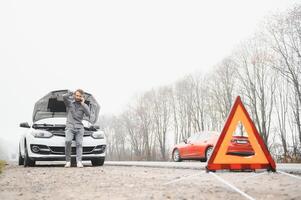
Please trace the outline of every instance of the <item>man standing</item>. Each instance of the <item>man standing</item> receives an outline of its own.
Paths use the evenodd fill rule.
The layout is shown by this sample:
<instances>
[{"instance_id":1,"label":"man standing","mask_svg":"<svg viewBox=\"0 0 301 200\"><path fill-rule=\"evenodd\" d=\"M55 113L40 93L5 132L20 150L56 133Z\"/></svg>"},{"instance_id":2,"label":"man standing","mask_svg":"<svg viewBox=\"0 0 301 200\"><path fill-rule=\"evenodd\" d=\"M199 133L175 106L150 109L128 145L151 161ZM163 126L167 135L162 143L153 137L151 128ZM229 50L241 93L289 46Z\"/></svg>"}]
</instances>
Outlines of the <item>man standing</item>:
<instances>
[{"instance_id":1,"label":"man standing","mask_svg":"<svg viewBox=\"0 0 301 200\"><path fill-rule=\"evenodd\" d=\"M90 114L89 108L87 104L85 104L84 93L84 91L80 89L77 89L74 93L70 91L63 95L63 97L66 107L67 117L65 135L65 148L66 162L65 167L70 167L71 165L71 146L73 137L75 134L76 146L76 155L77 167L83 167L82 160L82 144L84 132L84 126L82 122L84 115L88 116L89 118Z\"/></svg>"}]
</instances>

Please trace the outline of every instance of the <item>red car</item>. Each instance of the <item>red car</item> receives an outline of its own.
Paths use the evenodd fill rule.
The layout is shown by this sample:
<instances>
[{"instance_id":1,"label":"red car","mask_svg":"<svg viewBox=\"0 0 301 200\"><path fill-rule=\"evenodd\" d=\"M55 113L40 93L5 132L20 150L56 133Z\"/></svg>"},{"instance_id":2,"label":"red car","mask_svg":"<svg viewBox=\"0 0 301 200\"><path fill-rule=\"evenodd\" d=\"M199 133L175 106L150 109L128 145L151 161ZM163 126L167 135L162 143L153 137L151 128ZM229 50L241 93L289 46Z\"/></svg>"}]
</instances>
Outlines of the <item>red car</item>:
<instances>
[{"instance_id":1,"label":"red car","mask_svg":"<svg viewBox=\"0 0 301 200\"><path fill-rule=\"evenodd\" d=\"M248 137L242 136L233 136L228 147L227 152L226 154L229 155L246 156L251 156L255 154L253 149L248 139Z\"/></svg>"},{"instance_id":2,"label":"red car","mask_svg":"<svg viewBox=\"0 0 301 200\"><path fill-rule=\"evenodd\" d=\"M172 153L172 157L173 161L178 162L179 162L183 160L199 160L205 162L206 162L209 157L210 157L213 150L213 148L219 136L220 135L216 132L201 132L193 135L187 139L185 139L183 143L178 144L174 146Z\"/></svg>"},{"instance_id":3,"label":"red car","mask_svg":"<svg viewBox=\"0 0 301 200\"><path fill-rule=\"evenodd\" d=\"M214 147L218 139L219 135L217 132L200 132L202 133L197 133L193 135L187 139L185 139L183 143L178 144L174 146L172 153L172 157L173 161L178 162L185 160L199 160L205 162L210 158ZM227 155L244 156L250 156L254 155L254 151L247 137L243 136L233 136L228 147L227 151Z\"/></svg>"}]
</instances>

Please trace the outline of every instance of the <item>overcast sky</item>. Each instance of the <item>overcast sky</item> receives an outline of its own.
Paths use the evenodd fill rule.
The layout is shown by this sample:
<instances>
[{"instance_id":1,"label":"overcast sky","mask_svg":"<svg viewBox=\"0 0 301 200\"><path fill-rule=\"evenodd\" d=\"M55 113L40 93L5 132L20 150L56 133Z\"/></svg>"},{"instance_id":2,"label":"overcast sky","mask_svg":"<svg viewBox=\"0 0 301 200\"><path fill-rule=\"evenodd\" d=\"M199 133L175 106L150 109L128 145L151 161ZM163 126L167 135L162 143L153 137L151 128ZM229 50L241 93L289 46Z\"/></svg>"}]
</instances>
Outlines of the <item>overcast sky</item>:
<instances>
[{"instance_id":1,"label":"overcast sky","mask_svg":"<svg viewBox=\"0 0 301 200\"><path fill-rule=\"evenodd\" d=\"M206 72L230 53L235 46L255 32L258 23L273 12L284 10L298 1L292 0L244 0L170 1L159 0L145 1L140 0L134 1L68 1L64 0L42 1L11 1L1 0L0 5L0 63L1 69L0 90L2 94L0 106L1 113L0 118L1 126L0 137L12 140L18 140L18 123L25 121L30 122L34 103L45 94L52 90L81 88L95 95L102 107L101 114L120 112L135 94L162 85L172 83L186 74L198 71Z\"/></svg>"}]
</instances>

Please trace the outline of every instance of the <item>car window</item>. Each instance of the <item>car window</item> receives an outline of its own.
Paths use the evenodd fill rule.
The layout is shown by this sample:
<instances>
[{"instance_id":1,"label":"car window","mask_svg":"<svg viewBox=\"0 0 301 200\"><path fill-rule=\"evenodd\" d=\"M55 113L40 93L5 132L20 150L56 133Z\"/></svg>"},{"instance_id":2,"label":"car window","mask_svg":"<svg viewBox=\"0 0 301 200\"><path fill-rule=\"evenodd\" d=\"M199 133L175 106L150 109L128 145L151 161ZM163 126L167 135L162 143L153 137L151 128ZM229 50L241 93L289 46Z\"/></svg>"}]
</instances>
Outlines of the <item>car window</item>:
<instances>
[{"instance_id":1,"label":"car window","mask_svg":"<svg viewBox=\"0 0 301 200\"><path fill-rule=\"evenodd\" d=\"M196 134L194 134L192 138L192 141L198 141L202 140L202 134L198 133Z\"/></svg>"},{"instance_id":2,"label":"car window","mask_svg":"<svg viewBox=\"0 0 301 200\"><path fill-rule=\"evenodd\" d=\"M199 134L195 134L194 141L198 141L199 139Z\"/></svg>"},{"instance_id":3,"label":"car window","mask_svg":"<svg viewBox=\"0 0 301 200\"><path fill-rule=\"evenodd\" d=\"M208 131L210 132L204 131L202 132L196 133L190 136L187 140L190 141L203 141L211 139L212 137L216 137L217 133L218 132Z\"/></svg>"},{"instance_id":4,"label":"car window","mask_svg":"<svg viewBox=\"0 0 301 200\"><path fill-rule=\"evenodd\" d=\"M197 137L197 135L195 134L191 136L188 138L188 141L195 141Z\"/></svg>"},{"instance_id":5,"label":"car window","mask_svg":"<svg viewBox=\"0 0 301 200\"><path fill-rule=\"evenodd\" d=\"M201 134L196 134L195 140L197 141L201 140Z\"/></svg>"},{"instance_id":6,"label":"car window","mask_svg":"<svg viewBox=\"0 0 301 200\"><path fill-rule=\"evenodd\" d=\"M203 140L201 141L209 139L209 137L210 137L208 133L203 133L199 134L199 140Z\"/></svg>"}]
</instances>

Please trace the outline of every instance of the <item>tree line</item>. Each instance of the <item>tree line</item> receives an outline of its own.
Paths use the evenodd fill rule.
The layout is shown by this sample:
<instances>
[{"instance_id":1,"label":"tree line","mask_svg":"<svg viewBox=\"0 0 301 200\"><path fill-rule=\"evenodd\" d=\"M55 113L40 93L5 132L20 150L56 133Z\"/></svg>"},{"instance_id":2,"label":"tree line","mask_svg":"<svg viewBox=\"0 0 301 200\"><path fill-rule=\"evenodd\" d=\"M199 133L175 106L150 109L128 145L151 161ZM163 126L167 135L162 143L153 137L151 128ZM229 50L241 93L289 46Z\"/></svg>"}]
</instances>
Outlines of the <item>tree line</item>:
<instances>
[{"instance_id":1,"label":"tree line","mask_svg":"<svg viewBox=\"0 0 301 200\"><path fill-rule=\"evenodd\" d=\"M208 130L221 131L236 96L240 95L267 147L278 162L297 162L301 160L301 120L300 116L301 106L301 5L297 5L283 13L274 14L266 19L260 26L260 30L236 47L234 51L215 66L212 71L206 74L196 73L188 75L172 84L149 90L132 99L127 108L119 115L102 115L99 122L107 137L108 146L107 153L108 159L115 160L169 160L171 147L194 133Z\"/></svg>"}]
</instances>

